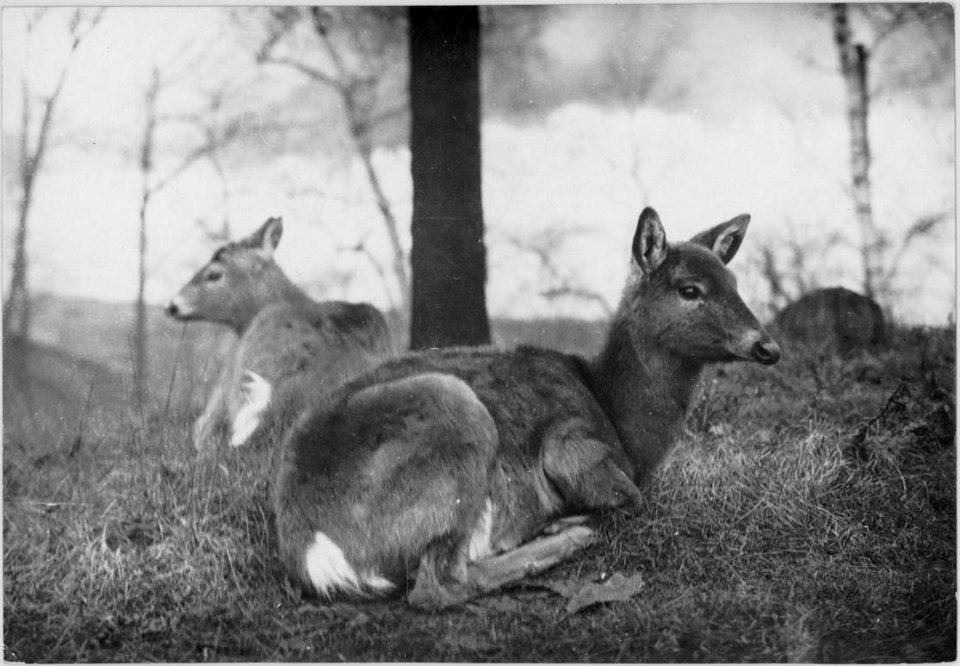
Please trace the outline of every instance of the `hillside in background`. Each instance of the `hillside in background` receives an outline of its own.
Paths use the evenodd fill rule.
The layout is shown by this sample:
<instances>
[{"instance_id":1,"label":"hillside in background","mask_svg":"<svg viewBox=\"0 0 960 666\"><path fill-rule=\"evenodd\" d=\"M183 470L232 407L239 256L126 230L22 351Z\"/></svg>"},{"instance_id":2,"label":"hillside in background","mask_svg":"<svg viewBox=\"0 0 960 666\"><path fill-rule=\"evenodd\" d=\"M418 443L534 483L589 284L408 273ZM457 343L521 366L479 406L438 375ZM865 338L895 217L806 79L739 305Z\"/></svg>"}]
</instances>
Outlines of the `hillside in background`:
<instances>
[{"instance_id":1,"label":"hillside in background","mask_svg":"<svg viewBox=\"0 0 960 666\"><path fill-rule=\"evenodd\" d=\"M118 373L131 372L129 337L134 323L134 305L45 294L35 299L35 341L44 345L58 348L72 355L101 363ZM496 318L492 321L494 344L504 347L511 347L521 344L538 344L562 351L590 356L598 352L606 329L606 322L565 318L548 320ZM162 307L152 306L148 311L153 366L162 373L164 368L169 368L176 357L178 346L193 347L197 356L207 358L224 352L234 337L225 327L199 322L184 324L173 320L165 314ZM392 317L396 339L405 340L405 333L396 329L396 318Z\"/></svg>"},{"instance_id":2,"label":"hillside in background","mask_svg":"<svg viewBox=\"0 0 960 666\"><path fill-rule=\"evenodd\" d=\"M4 379L13 412L6 413L11 422L17 422L27 406L20 398L23 378L16 375L24 365L34 391L34 407L48 416L59 414L64 423L75 424L85 409L95 412L102 407L114 413L117 405L128 403L132 385L131 334L135 317L133 305L45 294L34 300L34 342L27 347L4 345ZM225 327L204 323L183 324L170 319L159 306L148 309L150 410L164 408L186 413L198 410L235 338ZM503 347L536 344L568 352L591 356L599 351L605 331L605 323L576 320L532 320L494 319L492 323L494 344ZM394 330L398 340L406 340L404 331ZM391 317L394 327L399 326L396 317Z\"/></svg>"}]
</instances>

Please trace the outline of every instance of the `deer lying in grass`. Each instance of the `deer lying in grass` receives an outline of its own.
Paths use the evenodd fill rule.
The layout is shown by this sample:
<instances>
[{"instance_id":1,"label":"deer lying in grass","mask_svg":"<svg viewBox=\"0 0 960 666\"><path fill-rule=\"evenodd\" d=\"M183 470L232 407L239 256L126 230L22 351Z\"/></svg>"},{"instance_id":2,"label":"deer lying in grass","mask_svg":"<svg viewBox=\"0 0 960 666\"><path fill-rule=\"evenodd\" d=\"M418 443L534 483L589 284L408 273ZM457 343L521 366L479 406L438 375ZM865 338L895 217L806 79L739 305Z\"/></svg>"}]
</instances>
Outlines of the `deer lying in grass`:
<instances>
[{"instance_id":1,"label":"deer lying in grass","mask_svg":"<svg viewBox=\"0 0 960 666\"><path fill-rule=\"evenodd\" d=\"M298 413L318 395L333 388L394 354L384 316L371 305L333 301L316 303L290 281L272 258L282 234L282 219L270 217L252 236L220 247L209 262L179 291L167 308L168 315L184 321L201 320L227 324L240 338L194 428L194 444L202 449L226 438L234 448L250 442L254 434L273 432L274 427L288 425Z\"/></svg>"},{"instance_id":2,"label":"deer lying in grass","mask_svg":"<svg viewBox=\"0 0 960 666\"><path fill-rule=\"evenodd\" d=\"M776 364L781 352L738 295L734 276L724 266L738 250L750 218L744 214L695 236L691 241L668 245L657 213L647 207L640 216L632 246L633 268L602 352L592 361L544 349L523 346L513 351L459 349L410 355L388 362L345 385L305 415L286 435L274 498L281 557L292 578L308 593L363 595L408 588L408 602L422 607L444 607L489 592L557 563L591 541L593 532L577 512L641 504L639 485L651 475L677 438L701 370L707 363L740 360Z\"/></svg>"}]
</instances>

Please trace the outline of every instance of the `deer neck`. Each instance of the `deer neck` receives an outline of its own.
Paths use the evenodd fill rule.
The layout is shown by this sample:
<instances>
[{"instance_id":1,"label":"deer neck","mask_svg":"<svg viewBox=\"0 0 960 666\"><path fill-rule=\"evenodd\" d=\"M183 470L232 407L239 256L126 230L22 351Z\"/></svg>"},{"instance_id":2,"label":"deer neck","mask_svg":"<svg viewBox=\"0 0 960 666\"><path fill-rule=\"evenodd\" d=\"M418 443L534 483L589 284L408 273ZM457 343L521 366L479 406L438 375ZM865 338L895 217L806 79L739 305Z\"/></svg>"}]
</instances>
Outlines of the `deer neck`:
<instances>
[{"instance_id":1,"label":"deer neck","mask_svg":"<svg viewBox=\"0 0 960 666\"><path fill-rule=\"evenodd\" d=\"M250 292L250 295L239 309L240 315L233 323L233 327L239 335L243 334L260 311L267 306L280 303L291 305L299 309L307 309L313 304L313 300L300 288L290 281L280 268L274 264L265 268L263 275L258 279L258 287Z\"/></svg>"},{"instance_id":2,"label":"deer neck","mask_svg":"<svg viewBox=\"0 0 960 666\"><path fill-rule=\"evenodd\" d=\"M668 352L653 339L631 334L622 308L611 327L606 345L593 364L595 390L598 400L613 423L634 466L635 479L639 482L649 477L666 455L680 432L703 365Z\"/></svg>"},{"instance_id":3,"label":"deer neck","mask_svg":"<svg viewBox=\"0 0 960 666\"><path fill-rule=\"evenodd\" d=\"M271 296L273 301L286 303L300 307L312 304L313 300L300 288L291 282L283 272L278 267L274 266L273 271L275 274L270 281L272 292Z\"/></svg>"}]
</instances>

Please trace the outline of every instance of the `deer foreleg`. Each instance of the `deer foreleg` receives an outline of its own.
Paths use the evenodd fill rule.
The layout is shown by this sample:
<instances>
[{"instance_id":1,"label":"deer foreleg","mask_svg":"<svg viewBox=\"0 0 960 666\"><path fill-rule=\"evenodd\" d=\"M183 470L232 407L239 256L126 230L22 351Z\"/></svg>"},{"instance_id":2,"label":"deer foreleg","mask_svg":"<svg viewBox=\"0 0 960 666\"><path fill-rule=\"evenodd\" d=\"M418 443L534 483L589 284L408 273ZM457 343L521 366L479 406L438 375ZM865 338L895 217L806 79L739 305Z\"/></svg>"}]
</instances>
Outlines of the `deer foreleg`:
<instances>
[{"instance_id":1,"label":"deer foreleg","mask_svg":"<svg viewBox=\"0 0 960 666\"><path fill-rule=\"evenodd\" d=\"M532 575L538 574L566 559L578 551L593 543L595 536L594 530L584 525L564 526L557 532L535 539L501 555L468 563L467 573L468 583L475 595L488 593Z\"/></svg>"},{"instance_id":2,"label":"deer foreleg","mask_svg":"<svg viewBox=\"0 0 960 666\"><path fill-rule=\"evenodd\" d=\"M555 485L568 509L593 509L628 506L637 510L643 505L643 496L622 465L617 463L617 452L607 444L586 434L577 421L555 425L545 434L541 457L541 462L545 476Z\"/></svg>"},{"instance_id":3,"label":"deer foreleg","mask_svg":"<svg viewBox=\"0 0 960 666\"><path fill-rule=\"evenodd\" d=\"M407 597L407 602L416 607L429 609L444 608L462 603L473 595L467 582L466 553L462 545L451 547L438 542L427 547L420 559L414 586Z\"/></svg>"},{"instance_id":4,"label":"deer foreleg","mask_svg":"<svg viewBox=\"0 0 960 666\"><path fill-rule=\"evenodd\" d=\"M221 382L218 382L206 403L203 411L194 424L192 433L194 447L201 451L216 447L226 435L229 420L225 394Z\"/></svg>"},{"instance_id":5,"label":"deer foreleg","mask_svg":"<svg viewBox=\"0 0 960 666\"><path fill-rule=\"evenodd\" d=\"M412 605L426 609L443 608L460 604L472 598L497 591L504 587L545 571L594 542L594 530L580 523L581 517L568 521L563 519L547 527L548 535L537 538L503 554L474 561L466 561L464 548L449 550L434 547L427 550L421 559L415 585L406 600Z\"/></svg>"}]
</instances>

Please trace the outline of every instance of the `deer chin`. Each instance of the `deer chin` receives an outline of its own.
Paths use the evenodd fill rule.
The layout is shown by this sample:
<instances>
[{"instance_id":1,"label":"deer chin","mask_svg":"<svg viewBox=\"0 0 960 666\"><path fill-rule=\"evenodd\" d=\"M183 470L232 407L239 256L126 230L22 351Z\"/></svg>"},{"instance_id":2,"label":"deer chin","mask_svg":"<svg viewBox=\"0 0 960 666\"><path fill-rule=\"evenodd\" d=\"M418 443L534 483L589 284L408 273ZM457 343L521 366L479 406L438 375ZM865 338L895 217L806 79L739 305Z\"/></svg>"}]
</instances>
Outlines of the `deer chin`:
<instances>
[{"instance_id":1,"label":"deer chin","mask_svg":"<svg viewBox=\"0 0 960 666\"><path fill-rule=\"evenodd\" d=\"M754 362L766 365L776 364L781 358L781 350L778 344L767 335L758 335L746 340L740 340L726 347L727 357L719 360L723 362L736 361Z\"/></svg>"},{"instance_id":2,"label":"deer chin","mask_svg":"<svg viewBox=\"0 0 960 666\"><path fill-rule=\"evenodd\" d=\"M751 348L744 350L729 351L729 356L718 360L718 362L739 362L737 361L759 363L763 365L773 365L780 361L781 354L780 347L773 341L766 343L757 342Z\"/></svg>"}]
</instances>

